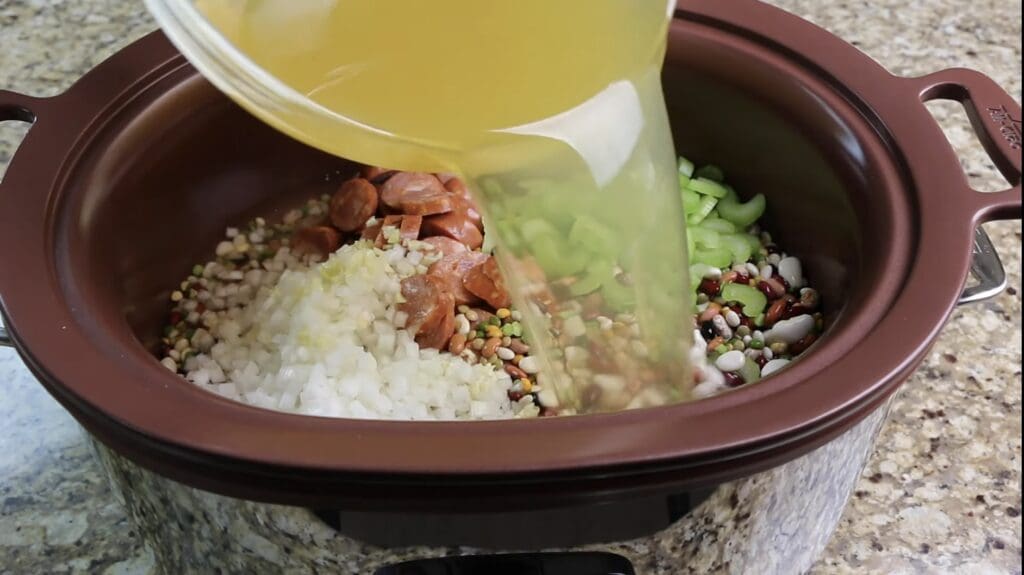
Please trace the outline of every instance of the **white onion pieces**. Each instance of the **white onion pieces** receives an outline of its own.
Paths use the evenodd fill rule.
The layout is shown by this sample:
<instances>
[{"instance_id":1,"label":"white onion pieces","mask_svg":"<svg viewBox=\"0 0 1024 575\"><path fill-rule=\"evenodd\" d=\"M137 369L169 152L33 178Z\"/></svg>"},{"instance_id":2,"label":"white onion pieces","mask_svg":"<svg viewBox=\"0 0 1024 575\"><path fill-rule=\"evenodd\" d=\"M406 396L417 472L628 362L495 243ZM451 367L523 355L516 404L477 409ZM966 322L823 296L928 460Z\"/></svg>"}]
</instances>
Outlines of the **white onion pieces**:
<instances>
[{"instance_id":1,"label":"white onion pieces","mask_svg":"<svg viewBox=\"0 0 1024 575\"><path fill-rule=\"evenodd\" d=\"M319 416L409 420L488 419L537 416L539 410L530 402L512 403L507 396L512 378L488 365L471 365L459 357L429 349L421 349L406 330L396 327L396 307L401 298L401 279L425 271L425 255L399 246L383 251L364 241L343 247L322 264L285 270L276 284L263 286L253 300L230 317L218 322L214 328L217 341L208 351L187 360L187 379L227 397L269 409Z\"/></svg>"}]
</instances>

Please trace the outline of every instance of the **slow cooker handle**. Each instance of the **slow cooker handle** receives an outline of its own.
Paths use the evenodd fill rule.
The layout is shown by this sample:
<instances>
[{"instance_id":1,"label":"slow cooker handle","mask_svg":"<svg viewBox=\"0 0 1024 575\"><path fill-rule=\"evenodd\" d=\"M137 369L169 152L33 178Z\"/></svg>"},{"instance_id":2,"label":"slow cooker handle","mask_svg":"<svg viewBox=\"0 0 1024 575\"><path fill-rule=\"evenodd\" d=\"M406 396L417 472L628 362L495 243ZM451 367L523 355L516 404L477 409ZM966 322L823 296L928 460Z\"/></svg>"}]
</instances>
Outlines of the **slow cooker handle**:
<instances>
[{"instance_id":1,"label":"slow cooker handle","mask_svg":"<svg viewBox=\"0 0 1024 575\"><path fill-rule=\"evenodd\" d=\"M9 121L19 121L31 124L35 122L36 116L34 110L39 101L38 99L13 92L0 90L0 122ZM0 347L13 347L13 343L6 328L0 324ZM0 180L0 187L2 187L2 180Z\"/></svg>"},{"instance_id":2,"label":"slow cooker handle","mask_svg":"<svg viewBox=\"0 0 1024 575\"><path fill-rule=\"evenodd\" d=\"M922 102L937 100L952 100L963 105L975 131L990 157L1013 188L995 193L979 193L969 188L965 191L973 197L977 222L982 223L995 220L1022 219L1022 148L1024 144L1021 128L1021 106L1009 94L990 78L976 71L965 69L950 69L909 81L916 83ZM980 226L976 229L971 273L979 283L967 288L960 300L960 304L973 303L991 298L1005 290L1007 283L1005 270L987 233Z\"/></svg>"},{"instance_id":3,"label":"slow cooker handle","mask_svg":"<svg viewBox=\"0 0 1024 575\"><path fill-rule=\"evenodd\" d=\"M1022 162L1021 150L1024 145L1021 128L1021 106L1002 88L990 78L976 71L965 69L950 69L913 80L918 83L922 101L947 100L958 102L964 106L974 129L993 162L1011 185L1011 189L995 193L974 193L980 221L1007 220L1020 220L1022 216L1022 198L1021 194Z\"/></svg>"}]
</instances>

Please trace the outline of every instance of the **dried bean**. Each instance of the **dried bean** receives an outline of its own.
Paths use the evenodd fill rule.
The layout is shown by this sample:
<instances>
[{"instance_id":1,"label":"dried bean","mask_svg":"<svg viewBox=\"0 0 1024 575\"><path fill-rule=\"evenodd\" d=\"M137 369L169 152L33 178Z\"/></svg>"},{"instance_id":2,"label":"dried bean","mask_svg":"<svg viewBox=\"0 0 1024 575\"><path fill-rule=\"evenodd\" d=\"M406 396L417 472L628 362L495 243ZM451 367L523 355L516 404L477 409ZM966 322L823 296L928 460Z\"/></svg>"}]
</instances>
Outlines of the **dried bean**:
<instances>
[{"instance_id":1,"label":"dried bean","mask_svg":"<svg viewBox=\"0 0 1024 575\"><path fill-rule=\"evenodd\" d=\"M513 339L511 343L509 344L509 348L518 355L524 355L530 352L530 347L521 340Z\"/></svg>"},{"instance_id":2,"label":"dried bean","mask_svg":"<svg viewBox=\"0 0 1024 575\"><path fill-rule=\"evenodd\" d=\"M520 380L529 378L529 374L528 374L520 368L514 365L510 364L504 364L504 371L509 375L515 380L517 379Z\"/></svg>"},{"instance_id":3,"label":"dried bean","mask_svg":"<svg viewBox=\"0 0 1024 575\"><path fill-rule=\"evenodd\" d=\"M501 338L492 337L494 338L487 339L481 349L481 355L485 358L489 359L495 356L496 353L501 344Z\"/></svg>"},{"instance_id":4,"label":"dried bean","mask_svg":"<svg viewBox=\"0 0 1024 575\"><path fill-rule=\"evenodd\" d=\"M459 355L466 349L467 341L466 335L461 333L455 333L449 342L448 351L455 355Z\"/></svg>"}]
</instances>

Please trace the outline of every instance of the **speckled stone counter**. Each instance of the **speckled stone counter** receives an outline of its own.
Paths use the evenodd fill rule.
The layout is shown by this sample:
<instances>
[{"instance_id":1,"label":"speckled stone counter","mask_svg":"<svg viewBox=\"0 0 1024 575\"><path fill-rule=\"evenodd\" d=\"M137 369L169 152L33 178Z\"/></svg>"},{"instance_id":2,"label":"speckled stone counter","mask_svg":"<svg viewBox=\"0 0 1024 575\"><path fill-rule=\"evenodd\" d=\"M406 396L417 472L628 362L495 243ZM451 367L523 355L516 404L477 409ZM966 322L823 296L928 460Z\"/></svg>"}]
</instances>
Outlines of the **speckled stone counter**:
<instances>
[{"instance_id":1,"label":"speckled stone counter","mask_svg":"<svg viewBox=\"0 0 1024 575\"><path fill-rule=\"evenodd\" d=\"M992 302L958 310L927 361L900 394L836 534L811 573L1021 573L1021 225L1009 223L987 225L1010 273L1010 291ZM13 352L0 349L0 573L92 573L147 574L155 572L155 554L145 547L104 478L103 469L78 426L36 383ZM864 49L898 75L918 75L953 66L973 67L992 76L1021 100L1021 0L903 0L820 2L816 0L774 0L776 4L817 22ZM153 28L140 2L113 0L0 0L0 87L42 96L59 93L81 74L124 45ZM960 152L967 172L978 189L997 189L998 178L954 105L933 106ZM25 127L0 123L0 176ZM663 557L684 557L688 549L659 549ZM713 501L711 510L728 511L726 501Z\"/></svg>"}]
</instances>

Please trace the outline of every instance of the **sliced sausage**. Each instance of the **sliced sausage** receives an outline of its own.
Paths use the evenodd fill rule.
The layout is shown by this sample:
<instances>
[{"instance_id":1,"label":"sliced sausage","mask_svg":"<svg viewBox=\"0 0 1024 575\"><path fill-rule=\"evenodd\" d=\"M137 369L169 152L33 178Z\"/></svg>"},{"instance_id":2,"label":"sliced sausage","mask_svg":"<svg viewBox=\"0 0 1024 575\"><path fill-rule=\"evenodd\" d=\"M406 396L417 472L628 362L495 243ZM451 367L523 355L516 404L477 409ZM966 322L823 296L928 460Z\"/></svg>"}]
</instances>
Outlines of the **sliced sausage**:
<instances>
[{"instance_id":1,"label":"sliced sausage","mask_svg":"<svg viewBox=\"0 0 1024 575\"><path fill-rule=\"evenodd\" d=\"M424 218L423 231L426 236L444 236L462 243L471 250L479 249L483 244L483 236L480 230L473 222L471 217L464 212L453 212L441 215L432 216Z\"/></svg>"},{"instance_id":2,"label":"sliced sausage","mask_svg":"<svg viewBox=\"0 0 1024 575\"><path fill-rule=\"evenodd\" d=\"M444 181L444 186L447 191L462 198L471 203L472 203L473 199L468 187L463 180L456 177Z\"/></svg>"},{"instance_id":3,"label":"sliced sausage","mask_svg":"<svg viewBox=\"0 0 1024 575\"><path fill-rule=\"evenodd\" d=\"M453 295L456 306L477 304L481 301L479 297L465 288L463 281L468 272L484 262L488 256L479 252L466 251L444 257L430 266L427 273L441 279L446 284L446 292Z\"/></svg>"},{"instance_id":4,"label":"sliced sausage","mask_svg":"<svg viewBox=\"0 0 1024 575\"><path fill-rule=\"evenodd\" d=\"M427 275L417 275L405 279L400 283L404 301L399 306L399 310L407 314L406 329L413 334L420 345L442 349L454 332L454 298L446 292L444 282L435 276Z\"/></svg>"},{"instance_id":5,"label":"sliced sausage","mask_svg":"<svg viewBox=\"0 0 1024 575\"><path fill-rule=\"evenodd\" d=\"M415 339L420 346L424 348L430 348L444 351L448 346L449 342L455 333L456 327L454 298L449 294L445 294L442 298L441 307L447 311L441 315L440 321L435 325L424 325Z\"/></svg>"},{"instance_id":6,"label":"sliced sausage","mask_svg":"<svg viewBox=\"0 0 1024 575\"><path fill-rule=\"evenodd\" d=\"M468 188L462 180L454 179L445 184L446 189L457 198L453 206L453 212L464 212L480 231L484 231L482 217Z\"/></svg>"},{"instance_id":7,"label":"sliced sausage","mask_svg":"<svg viewBox=\"0 0 1024 575\"><path fill-rule=\"evenodd\" d=\"M445 183L445 188L458 199L453 206L453 211L457 212L464 211L469 218L478 228L481 232L484 230L482 216L468 187L462 179L454 178Z\"/></svg>"},{"instance_id":8,"label":"sliced sausage","mask_svg":"<svg viewBox=\"0 0 1024 575\"><path fill-rule=\"evenodd\" d=\"M468 272L463 279L463 285L471 293L482 299L495 309L506 308L511 304L510 297L505 285L496 261L493 257L488 256L486 260Z\"/></svg>"},{"instance_id":9,"label":"sliced sausage","mask_svg":"<svg viewBox=\"0 0 1024 575\"><path fill-rule=\"evenodd\" d=\"M377 185L381 184L396 173L396 171L383 168L376 166L363 166L360 170L360 176L365 179L368 180Z\"/></svg>"},{"instance_id":10,"label":"sliced sausage","mask_svg":"<svg viewBox=\"0 0 1024 575\"><path fill-rule=\"evenodd\" d=\"M406 215L403 218L399 227L400 231L400 236L403 241L413 241L418 239L420 234L423 222L423 217L416 215Z\"/></svg>"},{"instance_id":11,"label":"sliced sausage","mask_svg":"<svg viewBox=\"0 0 1024 575\"><path fill-rule=\"evenodd\" d=\"M421 240L425 243L433 247L434 251L440 253L442 257L450 256L455 254L464 253L470 250L463 244L446 236L435 236Z\"/></svg>"},{"instance_id":12,"label":"sliced sausage","mask_svg":"<svg viewBox=\"0 0 1024 575\"><path fill-rule=\"evenodd\" d=\"M452 173L443 172L435 174L435 175L443 184L447 185L449 181L454 179L458 179L456 175Z\"/></svg>"},{"instance_id":13,"label":"sliced sausage","mask_svg":"<svg viewBox=\"0 0 1024 575\"><path fill-rule=\"evenodd\" d=\"M331 226L314 226L301 229L295 232L291 239L291 250L298 255L316 255L322 257L326 257L340 248L342 244L341 234Z\"/></svg>"},{"instance_id":14,"label":"sliced sausage","mask_svg":"<svg viewBox=\"0 0 1024 575\"><path fill-rule=\"evenodd\" d=\"M409 241L418 239L423 222L422 216L396 215L390 215L385 217L377 234L375 240L375 246L379 248L384 248L388 243L387 236L385 232L386 228L395 228L399 230L399 237L400 241Z\"/></svg>"},{"instance_id":15,"label":"sliced sausage","mask_svg":"<svg viewBox=\"0 0 1024 575\"><path fill-rule=\"evenodd\" d=\"M381 199L387 207L401 212L405 214L427 216L447 213L453 209L451 196L437 178L433 174L409 172L402 172L391 177L384 183L381 189Z\"/></svg>"},{"instance_id":16,"label":"sliced sausage","mask_svg":"<svg viewBox=\"0 0 1024 575\"><path fill-rule=\"evenodd\" d=\"M361 178L355 178L344 183L332 197L329 204L330 221L341 231L349 233L361 230L369 219L374 216L377 210L379 201L377 188L369 181Z\"/></svg>"}]
</instances>

